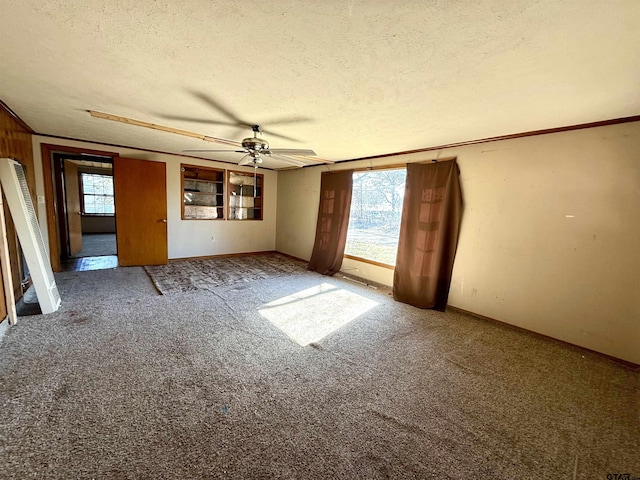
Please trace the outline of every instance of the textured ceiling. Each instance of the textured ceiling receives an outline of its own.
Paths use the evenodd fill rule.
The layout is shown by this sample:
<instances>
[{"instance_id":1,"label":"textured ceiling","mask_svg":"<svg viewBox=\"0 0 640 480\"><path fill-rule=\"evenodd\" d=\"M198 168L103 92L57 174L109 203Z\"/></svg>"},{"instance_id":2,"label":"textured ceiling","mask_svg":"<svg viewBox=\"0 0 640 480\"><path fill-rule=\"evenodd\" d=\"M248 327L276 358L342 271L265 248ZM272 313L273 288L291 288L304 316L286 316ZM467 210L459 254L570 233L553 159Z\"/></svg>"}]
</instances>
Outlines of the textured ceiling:
<instances>
[{"instance_id":1,"label":"textured ceiling","mask_svg":"<svg viewBox=\"0 0 640 480\"><path fill-rule=\"evenodd\" d=\"M237 141L251 134L251 129L183 120L181 116L227 123L233 117L293 139L264 135L273 148L312 148L320 157L335 161L397 152L514 133L604 120L640 114L640 2L636 0L606 0L394 1L380 0L303 2L291 0L146 0L0 0L0 98L38 133L179 153L185 149L226 148L218 144L91 117L88 109ZM239 161L240 154L214 154L202 156L233 162ZM265 161L265 166L282 168L283 164Z\"/></svg>"}]
</instances>

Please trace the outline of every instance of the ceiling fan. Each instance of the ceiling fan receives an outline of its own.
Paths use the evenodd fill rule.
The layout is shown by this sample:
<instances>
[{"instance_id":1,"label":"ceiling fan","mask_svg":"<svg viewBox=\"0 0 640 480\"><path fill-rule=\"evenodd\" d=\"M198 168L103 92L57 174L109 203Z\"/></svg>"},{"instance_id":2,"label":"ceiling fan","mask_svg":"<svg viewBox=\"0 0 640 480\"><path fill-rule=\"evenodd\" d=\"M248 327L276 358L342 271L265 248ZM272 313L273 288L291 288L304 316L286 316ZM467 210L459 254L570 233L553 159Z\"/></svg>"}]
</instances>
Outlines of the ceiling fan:
<instances>
[{"instance_id":1,"label":"ceiling fan","mask_svg":"<svg viewBox=\"0 0 640 480\"><path fill-rule=\"evenodd\" d=\"M262 163L262 156L266 156L296 166L303 166L307 163L291 156L315 156L316 154L313 150L307 149L273 149L269 147L269 143L262 138L258 138L258 134L261 134L259 125L252 125L253 137L244 138L240 143L242 150L216 150L208 149L182 150L185 152L224 152L228 153L232 152L245 154L240 161L238 165L253 165L256 169L258 164Z\"/></svg>"},{"instance_id":2,"label":"ceiling fan","mask_svg":"<svg viewBox=\"0 0 640 480\"><path fill-rule=\"evenodd\" d=\"M235 123L215 122L206 121L210 123L227 124L241 126L250 126L253 131L253 137L245 138L240 142L161 125L102 112L86 110L93 117L179 135L236 148L242 148L242 150L212 150L208 149L196 150L184 150L184 152L213 152L242 153L246 154L240 160L239 165L253 165L256 169L258 164L262 163L262 155L286 163L295 168L319 163L330 164L335 162L316 157L315 151L308 149L270 149L267 141L257 136L262 133L258 125L252 125L239 121ZM291 139L275 133L269 132L273 136Z\"/></svg>"}]
</instances>

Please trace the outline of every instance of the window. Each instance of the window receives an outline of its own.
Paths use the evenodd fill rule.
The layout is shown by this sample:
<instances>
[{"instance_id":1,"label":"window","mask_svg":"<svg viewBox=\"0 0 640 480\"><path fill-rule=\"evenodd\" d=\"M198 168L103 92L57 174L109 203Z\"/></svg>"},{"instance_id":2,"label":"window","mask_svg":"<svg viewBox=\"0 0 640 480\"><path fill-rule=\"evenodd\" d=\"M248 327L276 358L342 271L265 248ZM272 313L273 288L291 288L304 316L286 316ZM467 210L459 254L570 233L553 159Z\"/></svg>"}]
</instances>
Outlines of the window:
<instances>
[{"instance_id":1,"label":"window","mask_svg":"<svg viewBox=\"0 0 640 480\"><path fill-rule=\"evenodd\" d=\"M395 265L400 227L405 186L406 168L353 172L353 184L352 197L345 255L391 266Z\"/></svg>"},{"instance_id":2,"label":"window","mask_svg":"<svg viewBox=\"0 0 640 480\"><path fill-rule=\"evenodd\" d=\"M91 173L81 173L82 203L82 213L88 215L114 215L115 211L114 205L113 182L113 177L108 175L95 174Z\"/></svg>"}]
</instances>

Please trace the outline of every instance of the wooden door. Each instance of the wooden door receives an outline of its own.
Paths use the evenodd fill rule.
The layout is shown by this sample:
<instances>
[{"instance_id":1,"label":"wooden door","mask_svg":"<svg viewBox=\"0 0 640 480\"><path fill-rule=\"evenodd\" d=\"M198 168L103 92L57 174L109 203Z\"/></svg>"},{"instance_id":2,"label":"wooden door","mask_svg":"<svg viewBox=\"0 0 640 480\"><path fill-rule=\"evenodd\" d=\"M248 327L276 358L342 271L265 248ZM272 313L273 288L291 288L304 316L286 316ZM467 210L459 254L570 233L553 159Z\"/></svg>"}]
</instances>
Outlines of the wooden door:
<instances>
[{"instance_id":1,"label":"wooden door","mask_svg":"<svg viewBox=\"0 0 640 480\"><path fill-rule=\"evenodd\" d=\"M68 230L69 252L69 256L73 257L82 251L82 230L81 211L80 194L79 177L77 165L69 160L64 160L64 177L67 221Z\"/></svg>"},{"instance_id":2,"label":"wooden door","mask_svg":"<svg viewBox=\"0 0 640 480\"><path fill-rule=\"evenodd\" d=\"M120 266L153 265L166 264L168 259L167 238L166 170L165 163L117 157L114 160L114 187L118 262Z\"/></svg>"}]
</instances>

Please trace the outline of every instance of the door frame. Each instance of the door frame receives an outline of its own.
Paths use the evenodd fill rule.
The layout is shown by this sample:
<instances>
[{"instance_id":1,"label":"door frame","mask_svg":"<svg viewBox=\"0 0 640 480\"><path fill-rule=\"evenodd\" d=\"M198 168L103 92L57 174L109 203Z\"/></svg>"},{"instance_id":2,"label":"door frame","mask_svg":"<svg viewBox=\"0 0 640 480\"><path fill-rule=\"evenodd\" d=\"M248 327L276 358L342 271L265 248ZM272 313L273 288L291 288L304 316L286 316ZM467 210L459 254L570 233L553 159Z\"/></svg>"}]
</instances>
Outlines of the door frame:
<instances>
[{"instance_id":1,"label":"door frame","mask_svg":"<svg viewBox=\"0 0 640 480\"><path fill-rule=\"evenodd\" d=\"M71 147L69 146L41 143L41 149L44 192L50 257L51 267L54 272L60 272L62 268L60 259L61 251L60 237L58 229L59 225L56 207L56 191L54 187L54 181L53 154L57 153L78 155L79 154L88 154L114 158L119 156L118 152L106 151L101 151L85 148Z\"/></svg>"}]
</instances>

